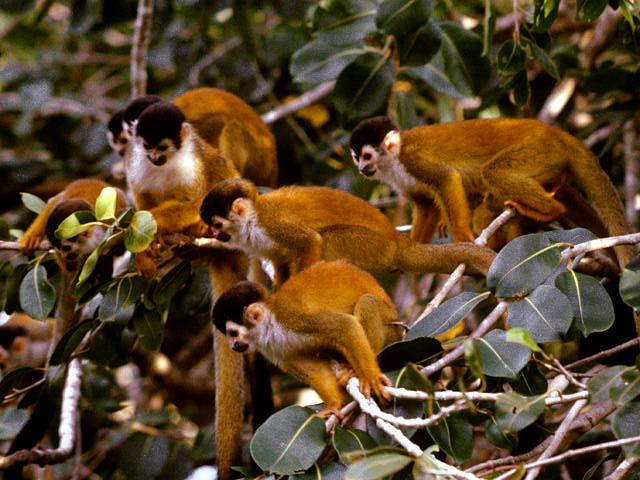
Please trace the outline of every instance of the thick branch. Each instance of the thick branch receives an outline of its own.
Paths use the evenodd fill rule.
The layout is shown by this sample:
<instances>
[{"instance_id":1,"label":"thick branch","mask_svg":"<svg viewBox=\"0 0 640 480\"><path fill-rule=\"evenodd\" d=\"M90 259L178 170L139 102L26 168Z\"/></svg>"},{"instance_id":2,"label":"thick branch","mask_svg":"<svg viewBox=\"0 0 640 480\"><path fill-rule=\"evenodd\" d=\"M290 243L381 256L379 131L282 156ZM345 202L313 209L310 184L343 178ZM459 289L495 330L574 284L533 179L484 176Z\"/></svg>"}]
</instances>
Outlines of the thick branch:
<instances>
[{"instance_id":1,"label":"thick branch","mask_svg":"<svg viewBox=\"0 0 640 480\"><path fill-rule=\"evenodd\" d=\"M153 0L139 0L138 4L137 15L132 43L132 49L130 66L131 72L131 96L134 98L145 94L147 87L147 60L150 41L153 11Z\"/></svg>"},{"instance_id":2,"label":"thick branch","mask_svg":"<svg viewBox=\"0 0 640 480\"><path fill-rule=\"evenodd\" d=\"M268 124L274 123L284 117L289 115L310 105L325 97L332 92L335 85L335 81L328 81L305 93L292 102L279 106L276 108L263 114L261 117L264 122Z\"/></svg>"}]
</instances>

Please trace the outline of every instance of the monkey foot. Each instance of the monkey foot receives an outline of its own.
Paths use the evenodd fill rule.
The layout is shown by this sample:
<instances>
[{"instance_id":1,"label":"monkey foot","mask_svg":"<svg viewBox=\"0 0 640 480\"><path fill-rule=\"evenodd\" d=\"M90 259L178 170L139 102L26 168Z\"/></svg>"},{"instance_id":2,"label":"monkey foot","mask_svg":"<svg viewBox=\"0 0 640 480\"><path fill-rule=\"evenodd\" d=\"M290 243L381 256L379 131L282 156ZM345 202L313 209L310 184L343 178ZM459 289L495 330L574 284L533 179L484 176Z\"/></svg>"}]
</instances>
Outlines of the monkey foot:
<instances>
[{"instance_id":1,"label":"monkey foot","mask_svg":"<svg viewBox=\"0 0 640 480\"><path fill-rule=\"evenodd\" d=\"M503 204L507 207L515 209L518 214L540 223L547 223L555 220L567 210L564 207L558 208L556 212L548 213L544 213L512 200L508 200ZM557 203L559 202L555 201L553 202Z\"/></svg>"},{"instance_id":2,"label":"monkey foot","mask_svg":"<svg viewBox=\"0 0 640 480\"><path fill-rule=\"evenodd\" d=\"M339 362L335 362L331 365L336 376L338 383L341 387L345 387L351 377L355 376L355 372L348 363L343 363Z\"/></svg>"},{"instance_id":3,"label":"monkey foot","mask_svg":"<svg viewBox=\"0 0 640 480\"><path fill-rule=\"evenodd\" d=\"M318 414L319 416L326 419L333 415L337 417L339 421L342 421L345 417L345 415L341 413L341 408L337 406L328 406L321 410Z\"/></svg>"},{"instance_id":4,"label":"monkey foot","mask_svg":"<svg viewBox=\"0 0 640 480\"><path fill-rule=\"evenodd\" d=\"M23 235L19 241L19 245L22 252L28 255L37 249L43 239L43 236L33 235Z\"/></svg>"},{"instance_id":5,"label":"monkey foot","mask_svg":"<svg viewBox=\"0 0 640 480\"><path fill-rule=\"evenodd\" d=\"M377 379L372 380L360 379L360 390L366 398L371 398L372 394L381 401L387 402L391 400L391 394L387 391L385 387L393 385L386 375L381 374Z\"/></svg>"}]
</instances>

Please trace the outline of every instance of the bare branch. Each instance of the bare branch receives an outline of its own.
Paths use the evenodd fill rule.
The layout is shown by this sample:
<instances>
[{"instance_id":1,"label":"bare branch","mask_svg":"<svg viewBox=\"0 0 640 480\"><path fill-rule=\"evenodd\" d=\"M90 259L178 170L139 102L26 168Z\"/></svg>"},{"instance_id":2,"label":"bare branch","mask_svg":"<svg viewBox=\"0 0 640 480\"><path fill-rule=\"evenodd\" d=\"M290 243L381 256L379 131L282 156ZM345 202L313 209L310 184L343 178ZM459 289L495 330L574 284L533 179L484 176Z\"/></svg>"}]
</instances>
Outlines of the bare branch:
<instances>
[{"instance_id":1,"label":"bare branch","mask_svg":"<svg viewBox=\"0 0 640 480\"><path fill-rule=\"evenodd\" d=\"M620 245L627 245L640 243L640 233L634 233L625 235L601 238L577 244L562 251L561 256L561 261L566 262L580 255L596 250L608 248Z\"/></svg>"},{"instance_id":2,"label":"bare branch","mask_svg":"<svg viewBox=\"0 0 640 480\"><path fill-rule=\"evenodd\" d=\"M76 437L76 426L79 415L78 403L79 403L82 372L80 360L74 359L69 363L64 390L62 394L62 402L58 432L60 438L58 448L43 450L21 450L7 456L0 457L0 470L5 469L17 463L34 464L43 465L61 463L68 459L73 454Z\"/></svg>"},{"instance_id":3,"label":"bare branch","mask_svg":"<svg viewBox=\"0 0 640 480\"><path fill-rule=\"evenodd\" d=\"M139 0L132 44L132 49L130 65L131 75L131 96L134 98L145 94L147 87L147 61L151 35L151 31L153 12L153 0Z\"/></svg>"},{"instance_id":4,"label":"bare branch","mask_svg":"<svg viewBox=\"0 0 640 480\"><path fill-rule=\"evenodd\" d=\"M622 461L614 471L604 479L607 480L622 480L625 476L640 460L639 458L635 457L631 457Z\"/></svg>"},{"instance_id":5,"label":"bare branch","mask_svg":"<svg viewBox=\"0 0 640 480\"><path fill-rule=\"evenodd\" d=\"M538 119L546 123L550 122L556 118L564 108L572 96L576 89L577 81L575 78L565 77L557 83L553 90L549 95L538 115Z\"/></svg>"},{"instance_id":6,"label":"bare branch","mask_svg":"<svg viewBox=\"0 0 640 480\"><path fill-rule=\"evenodd\" d=\"M335 85L335 81L328 81L305 93L292 102L279 106L274 109L263 114L261 117L264 122L268 124L274 123L282 118L306 107L314 103L323 98L333 91Z\"/></svg>"},{"instance_id":7,"label":"bare branch","mask_svg":"<svg viewBox=\"0 0 640 480\"><path fill-rule=\"evenodd\" d=\"M387 387L386 389L390 394L396 398L402 399L419 400L419 401L432 400L439 402L448 401L460 401L495 402L499 400L501 394L495 393L476 392L474 391L468 392L450 391L452 390L434 392L434 394L430 394L426 392L408 390L403 388ZM544 400L547 406L565 403L575 402L579 400L583 400L588 398L588 392L583 391L565 395L560 395L555 392L549 392L549 396Z\"/></svg>"},{"instance_id":8,"label":"bare branch","mask_svg":"<svg viewBox=\"0 0 640 480\"><path fill-rule=\"evenodd\" d=\"M606 358L618 352L623 350L634 346L640 344L640 336L615 347L605 350L591 356L578 360L567 365L565 368L572 369L592 362L598 360L602 358Z\"/></svg>"},{"instance_id":9,"label":"bare branch","mask_svg":"<svg viewBox=\"0 0 640 480\"><path fill-rule=\"evenodd\" d=\"M639 227L638 222L638 217L636 209L636 198L638 194L638 175L640 172L640 151L638 147L638 139L636 131L638 125L637 120L633 118L625 122L623 140L625 174L624 181L625 217L632 231L637 231Z\"/></svg>"}]
</instances>

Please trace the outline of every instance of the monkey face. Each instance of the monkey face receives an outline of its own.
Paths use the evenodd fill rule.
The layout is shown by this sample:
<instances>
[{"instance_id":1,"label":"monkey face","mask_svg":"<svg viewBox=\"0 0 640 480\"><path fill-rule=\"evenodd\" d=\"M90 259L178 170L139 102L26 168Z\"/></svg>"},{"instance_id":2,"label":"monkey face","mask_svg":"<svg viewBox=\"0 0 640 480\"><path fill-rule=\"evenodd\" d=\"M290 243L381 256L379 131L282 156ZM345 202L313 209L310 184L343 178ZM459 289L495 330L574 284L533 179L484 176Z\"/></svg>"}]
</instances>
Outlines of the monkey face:
<instances>
[{"instance_id":1,"label":"monkey face","mask_svg":"<svg viewBox=\"0 0 640 480\"><path fill-rule=\"evenodd\" d=\"M62 265L67 271L72 272L77 271L83 262L98 245L104 237L105 229L99 226L95 226L76 236L70 239L62 239L57 250Z\"/></svg>"},{"instance_id":2,"label":"monkey face","mask_svg":"<svg viewBox=\"0 0 640 480\"><path fill-rule=\"evenodd\" d=\"M360 173L368 177L374 176L378 169L379 157L379 152L371 145L365 145L362 147L359 157L354 150L351 150L352 157Z\"/></svg>"},{"instance_id":3,"label":"monkey face","mask_svg":"<svg viewBox=\"0 0 640 480\"><path fill-rule=\"evenodd\" d=\"M219 216L212 216L210 224L212 228L213 232L213 237L219 241L223 242L227 242L231 240L232 236L235 232L234 225L230 221L223 217Z\"/></svg>"},{"instance_id":4,"label":"monkey face","mask_svg":"<svg viewBox=\"0 0 640 480\"><path fill-rule=\"evenodd\" d=\"M107 131L108 142L111 147L116 153L122 157L125 155L127 148L129 144L129 137L123 129L119 134L115 135L110 131Z\"/></svg>"},{"instance_id":5,"label":"monkey face","mask_svg":"<svg viewBox=\"0 0 640 480\"><path fill-rule=\"evenodd\" d=\"M157 166L161 166L165 164L169 158L171 158L176 152L176 148L173 142L169 139L163 139L156 145L152 145L143 138L142 145L147 159L153 164Z\"/></svg>"},{"instance_id":6,"label":"monkey face","mask_svg":"<svg viewBox=\"0 0 640 480\"><path fill-rule=\"evenodd\" d=\"M226 321L226 333L230 348L234 351L241 353L247 352L248 350L254 346L249 330L244 326L232 321Z\"/></svg>"}]
</instances>

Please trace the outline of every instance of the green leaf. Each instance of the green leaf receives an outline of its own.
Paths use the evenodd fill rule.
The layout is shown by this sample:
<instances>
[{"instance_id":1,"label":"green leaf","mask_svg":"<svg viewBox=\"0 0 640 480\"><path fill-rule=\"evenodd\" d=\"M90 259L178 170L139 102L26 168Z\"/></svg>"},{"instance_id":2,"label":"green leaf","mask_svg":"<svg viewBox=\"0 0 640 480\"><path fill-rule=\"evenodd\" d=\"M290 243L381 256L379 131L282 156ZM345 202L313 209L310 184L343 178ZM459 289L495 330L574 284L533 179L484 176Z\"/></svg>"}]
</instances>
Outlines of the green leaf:
<instances>
[{"instance_id":1,"label":"green leaf","mask_svg":"<svg viewBox=\"0 0 640 480\"><path fill-rule=\"evenodd\" d=\"M625 266L619 283L619 288L620 294L624 302L633 307L636 311L640 310L640 256L637 256Z\"/></svg>"},{"instance_id":2,"label":"green leaf","mask_svg":"<svg viewBox=\"0 0 640 480\"><path fill-rule=\"evenodd\" d=\"M460 415L452 415L445 418L435 425L427 428L429 434L439 447L446 453L452 457L458 465L470 459L473 449L473 429L471 424L467 419Z\"/></svg>"},{"instance_id":3,"label":"green leaf","mask_svg":"<svg viewBox=\"0 0 640 480\"><path fill-rule=\"evenodd\" d=\"M529 295L522 300L510 304L508 308L508 319L511 327L522 327L530 333L534 341L542 343L555 341L560 339L560 335L564 335L568 331L573 318L571 305L568 298L557 288L546 285L540 285Z\"/></svg>"},{"instance_id":4,"label":"green leaf","mask_svg":"<svg viewBox=\"0 0 640 480\"><path fill-rule=\"evenodd\" d=\"M400 34L396 35L396 39L399 57L401 65L418 66L426 64L437 53L441 46L441 30L431 22L427 22L416 30L410 33Z\"/></svg>"},{"instance_id":5,"label":"green leaf","mask_svg":"<svg viewBox=\"0 0 640 480\"><path fill-rule=\"evenodd\" d=\"M159 349L162 343L164 335L164 326L162 317L157 310L148 310L141 306L138 310L133 318L133 325L139 340L143 347L151 352Z\"/></svg>"},{"instance_id":6,"label":"green leaf","mask_svg":"<svg viewBox=\"0 0 640 480\"><path fill-rule=\"evenodd\" d=\"M298 51L291 57L290 71L296 83L313 84L318 84L327 81L336 79L341 72L360 55L364 53L364 49L358 45L346 46L336 45L320 40L314 40Z\"/></svg>"},{"instance_id":7,"label":"green leaf","mask_svg":"<svg viewBox=\"0 0 640 480\"><path fill-rule=\"evenodd\" d=\"M75 325L65 333L56 346L50 360L50 365L58 365L64 362L67 362L75 349L80 343L84 337L95 325L94 319L88 319Z\"/></svg>"},{"instance_id":8,"label":"green leaf","mask_svg":"<svg viewBox=\"0 0 640 480\"><path fill-rule=\"evenodd\" d=\"M483 37L482 35L483 45L482 56L488 56L492 45L493 38L495 31L496 16L490 0L485 0L484 5L485 10L484 14L483 25Z\"/></svg>"},{"instance_id":9,"label":"green leaf","mask_svg":"<svg viewBox=\"0 0 640 480\"><path fill-rule=\"evenodd\" d=\"M46 318L54 308L56 301L56 291L52 284L48 281L46 269L42 266L38 265L27 273L21 282L19 295L21 308L29 315L34 318L41 320Z\"/></svg>"},{"instance_id":10,"label":"green leaf","mask_svg":"<svg viewBox=\"0 0 640 480\"><path fill-rule=\"evenodd\" d=\"M568 230L552 230L542 233L543 236L547 238L553 243L566 243L575 245L598 238L591 232L584 228L575 228Z\"/></svg>"},{"instance_id":11,"label":"green leaf","mask_svg":"<svg viewBox=\"0 0 640 480\"><path fill-rule=\"evenodd\" d=\"M154 288L152 296L153 302L157 305L165 305L169 303L176 293L182 289L189 280L191 276L191 267L189 263L183 262L173 268L159 281L158 285Z\"/></svg>"},{"instance_id":12,"label":"green leaf","mask_svg":"<svg viewBox=\"0 0 640 480\"><path fill-rule=\"evenodd\" d=\"M490 292L486 292L479 294L472 292L464 292L446 301L433 311L413 326L406 335L405 339L409 340L420 337L434 337L450 329L464 319L479 304L490 297Z\"/></svg>"},{"instance_id":13,"label":"green leaf","mask_svg":"<svg viewBox=\"0 0 640 480\"><path fill-rule=\"evenodd\" d=\"M517 437L501 430L499 426L498 426L494 417L489 417L484 424L484 432L487 439L494 445L499 448L510 450L514 448L517 444Z\"/></svg>"},{"instance_id":14,"label":"green leaf","mask_svg":"<svg viewBox=\"0 0 640 480\"><path fill-rule=\"evenodd\" d=\"M527 58L526 52L522 48L519 43L517 43L512 40L508 40L502 44L497 54L497 61L496 66L499 72L503 75L513 75L524 69Z\"/></svg>"},{"instance_id":15,"label":"green leaf","mask_svg":"<svg viewBox=\"0 0 640 480\"><path fill-rule=\"evenodd\" d=\"M338 1L323 2L318 5L313 18L314 27L318 30L316 40L320 42L329 43L333 45L355 45L360 43L366 36L375 31L374 17L376 12L377 4L375 0L342 0Z\"/></svg>"},{"instance_id":16,"label":"green leaf","mask_svg":"<svg viewBox=\"0 0 640 480\"><path fill-rule=\"evenodd\" d=\"M115 217L117 194L117 190L112 187L104 187L95 202L95 215L97 220L101 220L114 219Z\"/></svg>"},{"instance_id":17,"label":"green leaf","mask_svg":"<svg viewBox=\"0 0 640 480\"><path fill-rule=\"evenodd\" d=\"M170 450L169 440L165 436L155 435L151 436L140 433L133 433L126 441L119 450L119 456L118 463L119 467L123 472L126 478L135 478L139 479L146 478L157 478L162 471L169 458Z\"/></svg>"},{"instance_id":18,"label":"green leaf","mask_svg":"<svg viewBox=\"0 0 640 480\"><path fill-rule=\"evenodd\" d=\"M534 3L535 6L533 20L533 25L536 32L547 32L557 15L560 0L535 0Z\"/></svg>"},{"instance_id":19,"label":"green leaf","mask_svg":"<svg viewBox=\"0 0 640 480\"><path fill-rule=\"evenodd\" d=\"M126 249L133 253L138 253L146 249L148 245L152 242L157 230L156 222L150 212L142 210L135 213L126 232L124 242Z\"/></svg>"},{"instance_id":20,"label":"green leaf","mask_svg":"<svg viewBox=\"0 0 640 480\"><path fill-rule=\"evenodd\" d=\"M479 350L482 361L482 370L485 375L497 377L515 378L520 370L522 370L529 360L531 352L528 348L523 346L506 340L506 332L500 329L496 329L489 332L482 338L473 340Z\"/></svg>"},{"instance_id":21,"label":"green leaf","mask_svg":"<svg viewBox=\"0 0 640 480\"><path fill-rule=\"evenodd\" d=\"M341 461L345 461L344 456L349 453L356 452L365 456L366 456L366 451L374 448L378 446L377 442L365 431L353 428L348 429L344 429L338 426L333 430L332 443L334 448L340 457Z\"/></svg>"},{"instance_id":22,"label":"green leaf","mask_svg":"<svg viewBox=\"0 0 640 480\"><path fill-rule=\"evenodd\" d=\"M322 465L315 464L310 470L305 473L288 477L288 480L343 480L347 469L348 468L344 465L337 462L324 463L323 461Z\"/></svg>"},{"instance_id":23,"label":"green leaf","mask_svg":"<svg viewBox=\"0 0 640 480\"><path fill-rule=\"evenodd\" d=\"M491 265L487 275L487 286L496 288L496 294L501 297L511 297L525 295L542 283L552 274L560 264L560 249L547 238L538 234L529 234L517 238L507 244L499 253Z\"/></svg>"},{"instance_id":24,"label":"green leaf","mask_svg":"<svg viewBox=\"0 0 640 480\"><path fill-rule=\"evenodd\" d=\"M133 315L135 307L135 303L144 291L146 284L140 277L132 277L126 276L117 281L105 294L101 302L98 310L100 319L105 322L126 322L130 320Z\"/></svg>"},{"instance_id":25,"label":"green leaf","mask_svg":"<svg viewBox=\"0 0 640 480\"><path fill-rule=\"evenodd\" d=\"M26 423L29 417L27 410L21 409L17 409L14 407L10 407L0 413L0 441L6 441L14 438Z\"/></svg>"},{"instance_id":26,"label":"green leaf","mask_svg":"<svg viewBox=\"0 0 640 480\"><path fill-rule=\"evenodd\" d=\"M442 353L442 347L439 341L433 338L427 337L420 337L412 340L396 342L385 347L378 355L378 361L383 371L389 371L401 369L409 362L417 364L427 365Z\"/></svg>"},{"instance_id":27,"label":"green leaf","mask_svg":"<svg viewBox=\"0 0 640 480\"><path fill-rule=\"evenodd\" d=\"M596 20L604 10L608 4L608 0L577 0L576 5L576 19L592 21Z\"/></svg>"},{"instance_id":28,"label":"green leaf","mask_svg":"<svg viewBox=\"0 0 640 480\"><path fill-rule=\"evenodd\" d=\"M530 363L520 371L517 378L509 382L509 383L515 392L528 396L532 396L544 394L547 391L548 383L545 377L537 366Z\"/></svg>"},{"instance_id":29,"label":"green leaf","mask_svg":"<svg viewBox=\"0 0 640 480\"><path fill-rule=\"evenodd\" d=\"M25 366L16 368L5 374L4 376L0 381L0 402L4 401L5 396L10 393L12 389L31 384L40 379L43 375L41 369L37 369Z\"/></svg>"},{"instance_id":30,"label":"green leaf","mask_svg":"<svg viewBox=\"0 0 640 480\"><path fill-rule=\"evenodd\" d=\"M409 364L399 371L393 382L394 387L431 393L435 391L433 384L419 372L418 368L414 364ZM424 402L418 400L400 399L394 398L386 410L393 415L408 418L414 418L419 417L423 414L424 408ZM411 437L416 430L416 428L402 427L402 431L407 435Z\"/></svg>"},{"instance_id":31,"label":"green leaf","mask_svg":"<svg viewBox=\"0 0 640 480\"><path fill-rule=\"evenodd\" d=\"M345 476L345 480L371 480L380 479L400 471L412 462L411 457L395 453L384 453L371 456L359 462L350 465Z\"/></svg>"},{"instance_id":32,"label":"green leaf","mask_svg":"<svg viewBox=\"0 0 640 480\"><path fill-rule=\"evenodd\" d=\"M496 403L496 421L499 428L505 432L516 432L525 428L534 422L542 413L545 407L545 395L529 397L522 396L513 392L498 394L499 397Z\"/></svg>"},{"instance_id":33,"label":"green leaf","mask_svg":"<svg viewBox=\"0 0 640 480\"><path fill-rule=\"evenodd\" d=\"M541 348L537 345L529 333L525 329L518 327L511 329L507 331L506 336L506 341L516 343L524 346L530 349L531 351L541 353L543 352Z\"/></svg>"},{"instance_id":34,"label":"green leaf","mask_svg":"<svg viewBox=\"0 0 640 480\"><path fill-rule=\"evenodd\" d=\"M28 273L29 269L27 264L18 264L11 272L5 281L3 297L3 301L0 310L4 310L6 313L11 314L18 308L20 287L25 275Z\"/></svg>"},{"instance_id":35,"label":"green leaf","mask_svg":"<svg viewBox=\"0 0 640 480\"><path fill-rule=\"evenodd\" d=\"M523 40L523 43L525 43L530 47L532 55L541 62L544 68L554 79L559 80L560 78L560 73L555 63L547 52L547 51L542 48L532 41L527 41Z\"/></svg>"},{"instance_id":36,"label":"green leaf","mask_svg":"<svg viewBox=\"0 0 640 480\"><path fill-rule=\"evenodd\" d=\"M384 0L379 7L375 18L375 22L378 27L387 34L396 35L400 35L417 30L429 19L432 13L434 4L434 0Z\"/></svg>"},{"instance_id":37,"label":"green leaf","mask_svg":"<svg viewBox=\"0 0 640 480\"><path fill-rule=\"evenodd\" d=\"M80 211L72 214L62 221L55 232L56 237L63 239L68 239L80 234L97 225L102 225L102 222L97 222L92 212L88 211Z\"/></svg>"},{"instance_id":38,"label":"green leaf","mask_svg":"<svg viewBox=\"0 0 640 480\"><path fill-rule=\"evenodd\" d=\"M310 409L296 406L291 406L280 411L271 416L255 433L250 444L251 456L261 469L274 473L284 475L306 470L316 462L325 448L325 426L323 420L312 413Z\"/></svg>"},{"instance_id":39,"label":"green leaf","mask_svg":"<svg viewBox=\"0 0 640 480\"><path fill-rule=\"evenodd\" d=\"M46 204L43 200L36 196L32 194L24 192L20 192L22 202L27 209L37 214L38 214L42 211Z\"/></svg>"},{"instance_id":40,"label":"green leaf","mask_svg":"<svg viewBox=\"0 0 640 480\"><path fill-rule=\"evenodd\" d=\"M632 402L627 404L615 413L612 424L614 435L619 439L638 436L638 432L640 432L640 402ZM636 458L640 458L640 441L622 446L626 456L630 456Z\"/></svg>"},{"instance_id":41,"label":"green leaf","mask_svg":"<svg viewBox=\"0 0 640 480\"><path fill-rule=\"evenodd\" d=\"M482 380L482 382L486 382L482 369L482 356L477 343L470 339L466 339L463 344L466 364L470 371L473 376L477 378Z\"/></svg>"},{"instance_id":42,"label":"green leaf","mask_svg":"<svg viewBox=\"0 0 640 480\"><path fill-rule=\"evenodd\" d=\"M601 371L588 381L587 385L592 402L602 402L610 400L619 405L623 405L633 400L640 395L640 373L637 368L624 366L615 366Z\"/></svg>"},{"instance_id":43,"label":"green leaf","mask_svg":"<svg viewBox=\"0 0 640 480\"><path fill-rule=\"evenodd\" d=\"M342 72L339 76L332 97L335 107L349 119L356 119L368 117L384 110L389 94L395 78L395 71L391 59L385 56L373 53L367 53L360 56L346 68Z\"/></svg>"},{"instance_id":44,"label":"green leaf","mask_svg":"<svg viewBox=\"0 0 640 480\"><path fill-rule=\"evenodd\" d=\"M556 286L568 297L573 308L573 314L579 329L585 337L594 332L600 332L609 329L614 321L614 310L612 302L604 287L593 277L571 271L567 271L559 275L556 280Z\"/></svg>"},{"instance_id":45,"label":"green leaf","mask_svg":"<svg viewBox=\"0 0 640 480\"><path fill-rule=\"evenodd\" d=\"M95 269L100 256L105 245L105 243L103 240L98 246L87 258L84 263L75 286L79 286L85 282L91 275Z\"/></svg>"},{"instance_id":46,"label":"green leaf","mask_svg":"<svg viewBox=\"0 0 640 480\"><path fill-rule=\"evenodd\" d=\"M437 92L457 99L462 99L471 95L462 92L449 80L446 74L438 63L432 60L431 63L422 67L413 67L406 70L409 76L422 81Z\"/></svg>"},{"instance_id":47,"label":"green leaf","mask_svg":"<svg viewBox=\"0 0 640 480\"><path fill-rule=\"evenodd\" d=\"M516 105L520 106L524 106L528 101L530 94L530 88L527 74L527 70L522 70L516 74L506 86L506 89L509 89L513 91L513 99Z\"/></svg>"}]
</instances>

